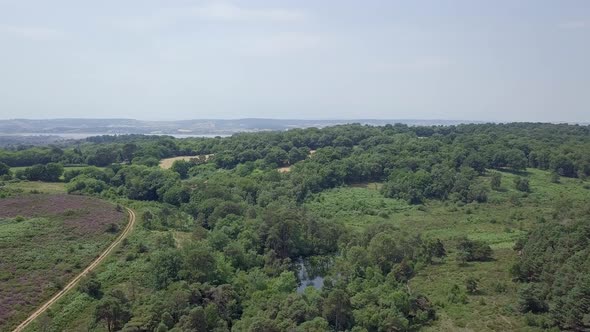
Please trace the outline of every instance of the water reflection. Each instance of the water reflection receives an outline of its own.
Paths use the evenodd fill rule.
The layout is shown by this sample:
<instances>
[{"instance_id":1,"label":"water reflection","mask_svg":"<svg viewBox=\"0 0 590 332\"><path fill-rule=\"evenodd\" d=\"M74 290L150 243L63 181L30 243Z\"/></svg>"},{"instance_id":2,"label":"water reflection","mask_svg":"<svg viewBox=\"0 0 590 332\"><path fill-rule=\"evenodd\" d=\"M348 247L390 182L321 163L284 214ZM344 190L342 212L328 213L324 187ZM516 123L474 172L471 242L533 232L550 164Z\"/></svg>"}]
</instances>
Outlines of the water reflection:
<instances>
[{"instance_id":1,"label":"water reflection","mask_svg":"<svg viewBox=\"0 0 590 332\"><path fill-rule=\"evenodd\" d=\"M332 257L316 257L303 258L299 258L296 263L297 274L300 284L297 289L297 293L303 293L306 288L311 286L318 290L322 289L324 282L324 277L332 263Z\"/></svg>"}]
</instances>

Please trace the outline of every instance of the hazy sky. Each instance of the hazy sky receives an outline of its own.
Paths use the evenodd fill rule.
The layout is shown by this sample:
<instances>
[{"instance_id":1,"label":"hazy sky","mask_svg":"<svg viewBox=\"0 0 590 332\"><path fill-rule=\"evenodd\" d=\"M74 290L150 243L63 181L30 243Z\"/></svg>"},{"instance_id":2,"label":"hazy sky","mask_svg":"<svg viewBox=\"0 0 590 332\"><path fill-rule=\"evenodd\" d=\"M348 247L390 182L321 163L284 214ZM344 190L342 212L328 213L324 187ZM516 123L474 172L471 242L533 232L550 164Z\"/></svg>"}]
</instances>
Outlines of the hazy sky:
<instances>
[{"instance_id":1,"label":"hazy sky","mask_svg":"<svg viewBox=\"0 0 590 332\"><path fill-rule=\"evenodd\" d=\"M92 1L0 0L0 118L111 117L162 119L269 117L276 118L324 118L456 119L500 121L590 121L590 1L555 0L425 1L316 0L270 1L108 0Z\"/></svg>"}]
</instances>

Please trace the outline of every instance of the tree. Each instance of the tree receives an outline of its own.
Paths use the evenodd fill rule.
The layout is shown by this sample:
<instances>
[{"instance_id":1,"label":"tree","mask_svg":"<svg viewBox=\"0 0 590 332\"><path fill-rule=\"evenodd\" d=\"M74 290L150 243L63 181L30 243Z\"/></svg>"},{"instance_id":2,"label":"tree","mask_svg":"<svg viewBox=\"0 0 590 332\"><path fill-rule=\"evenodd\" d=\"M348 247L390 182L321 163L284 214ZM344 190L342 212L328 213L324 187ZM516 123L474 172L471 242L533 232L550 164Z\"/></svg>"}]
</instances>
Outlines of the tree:
<instances>
[{"instance_id":1,"label":"tree","mask_svg":"<svg viewBox=\"0 0 590 332\"><path fill-rule=\"evenodd\" d=\"M343 290L339 289L335 289L330 292L324 303L322 311L324 316L331 326L332 326L338 331L344 330L351 327L352 323L353 323L352 308L348 294Z\"/></svg>"},{"instance_id":2,"label":"tree","mask_svg":"<svg viewBox=\"0 0 590 332\"><path fill-rule=\"evenodd\" d=\"M32 181L36 181L59 182L60 178L64 171L63 165L56 163L49 163L45 165L41 164L37 164L25 169L24 176L27 180Z\"/></svg>"},{"instance_id":3,"label":"tree","mask_svg":"<svg viewBox=\"0 0 590 332\"><path fill-rule=\"evenodd\" d=\"M491 175L491 188L494 190L500 190L501 186L502 176L502 174L498 172L493 172Z\"/></svg>"},{"instance_id":4,"label":"tree","mask_svg":"<svg viewBox=\"0 0 590 332\"><path fill-rule=\"evenodd\" d=\"M204 241L195 241L183 248L182 254L183 268L180 275L186 280L197 282L205 282L210 281L215 272L216 263L213 255L213 251Z\"/></svg>"},{"instance_id":5,"label":"tree","mask_svg":"<svg viewBox=\"0 0 590 332\"><path fill-rule=\"evenodd\" d=\"M381 232L374 236L371 240L367 248L367 251L372 262L380 268L382 272L386 274L390 272L394 264L401 263L404 257L404 251L392 236L385 232Z\"/></svg>"},{"instance_id":6,"label":"tree","mask_svg":"<svg viewBox=\"0 0 590 332\"><path fill-rule=\"evenodd\" d=\"M520 311L524 313L529 312L537 313L544 312L548 310L548 306L544 301L542 293L538 286L533 283L523 285L518 292L518 303Z\"/></svg>"},{"instance_id":7,"label":"tree","mask_svg":"<svg viewBox=\"0 0 590 332\"><path fill-rule=\"evenodd\" d=\"M480 174L484 173L487 166L487 161L480 155L476 153L471 153L467 158L466 157L462 164L472 168Z\"/></svg>"},{"instance_id":8,"label":"tree","mask_svg":"<svg viewBox=\"0 0 590 332\"><path fill-rule=\"evenodd\" d=\"M138 148L136 144L132 143L126 143L123 147L121 152L121 156L123 160L129 162L133 159L134 155Z\"/></svg>"},{"instance_id":9,"label":"tree","mask_svg":"<svg viewBox=\"0 0 590 332\"><path fill-rule=\"evenodd\" d=\"M430 189L433 183L431 175L427 171L419 170L416 172L401 171L392 173L382 189L385 196L393 198L403 199L412 204L420 204L426 198L430 197L431 193Z\"/></svg>"},{"instance_id":10,"label":"tree","mask_svg":"<svg viewBox=\"0 0 590 332\"><path fill-rule=\"evenodd\" d=\"M10 173L10 167L6 164L2 162L0 162L0 176L6 175Z\"/></svg>"},{"instance_id":11,"label":"tree","mask_svg":"<svg viewBox=\"0 0 590 332\"><path fill-rule=\"evenodd\" d=\"M112 332L120 330L127 321L131 318L131 314L129 308L126 298L120 296L120 293L113 293L103 298L96 307L94 315L95 322L103 321L108 331Z\"/></svg>"},{"instance_id":12,"label":"tree","mask_svg":"<svg viewBox=\"0 0 590 332\"><path fill-rule=\"evenodd\" d=\"M58 182L64 171L63 165L56 163L49 163L45 166L45 170L44 175L42 180L50 182Z\"/></svg>"},{"instance_id":13,"label":"tree","mask_svg":"<svg viewBox=\"0 0 590 332\"><path fill-rule=\"evenodd\" d=\"M188 177L188 173L191 167L195 165L192 162L183 160L177 160L175 161L174 161L170 169L175 172L179 174L181 179L185 179Z\"/></svg>"},{"instance_id":14,"label":"tree","mask_svg":"<svg viewBox=\"0 0 590 332\"><path fill-rule=\"evenodd\" d=\"M208 331L208 326L205 311L201 306L198 306L192 309L191 309L189 313L180 318L179 324L183 330L199 332L204 332Z\"/></svg>"},{"instance_id":15,"label":"tree","mask_svg":"<svg viewBox=\"0 0 590 332\"><path fill-rule=\"evenodd\" d=\"M550 177L550 181L553 183L560 183L560 175L556 172L551 172Z\"/></svg>"},{"instance_id":16,"label":"tree","mask_svg":"<svg viewBox=\"0 0 590 332\"><path fill-rule=\"evenodd\" d=\"M45 166L41 164L37 164L25 169L24 172L24 178L30 181L39 181L43 179L44 177L45 170Z\"/></svg>"},{"instance_id":17,"label":"tree","mask_svg":"<svg viewBox=\"0 0 590 332\"><path fill-rule=\"evenodd\" d=\"M268 152L265 157L264 159L267 164L275 164L279 166L284 166L288 165L289 157L288 153L284 150L280 148L276 147L272 147Z\"/></svg>"},{"instance_id":18,"label":"tree","mask_svg":"<svg viewBox=\"0 0 590 332\"><path fill-rule=\"evenodd\" d=\"M107 166L113 163L117 160L117 153L114 149L107 147L99 147L93 155L89 155L87 159L87 163L91 165L102 167Z\"/></svg>"},{"instance_id":19,"label":"tree","mask_svg":"<svg viewBox=\"0 0 590 332\"><path fill-rule=\"evenodd\" d=\"M491 247L483 242L470 240L466 237L462 237L457 240L457 249L458 251L457 256L459 261L486 261L490 259L492 255L492 251Z\"/></svg>"},{"instance_id":20,"label":"tree","mask_svg":"<svg viewBox=\"0 0 590 332\"><path fill-rule=\"evenodd\" d=\"M182 259L178 250L174 249L169 249L167 250L158 251L151 260L152 264L152 274L156 288L161 289L165 288L172 282L179 280L179 274L183 265Z\"/></svg>"}]
</instances>

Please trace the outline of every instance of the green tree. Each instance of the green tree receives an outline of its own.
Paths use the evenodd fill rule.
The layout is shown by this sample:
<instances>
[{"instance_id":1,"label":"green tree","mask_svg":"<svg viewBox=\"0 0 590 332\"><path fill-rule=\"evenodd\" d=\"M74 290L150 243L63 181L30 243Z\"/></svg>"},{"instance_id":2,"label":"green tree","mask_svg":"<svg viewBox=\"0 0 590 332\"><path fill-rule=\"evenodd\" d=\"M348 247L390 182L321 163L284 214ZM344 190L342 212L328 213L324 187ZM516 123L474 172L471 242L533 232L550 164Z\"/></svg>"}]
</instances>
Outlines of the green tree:
<instances>
[{"instance_id":1,"label":"green tree","mask_svg":"<svg viewBox=\"0 0 590 332\"><path fill-rule=\"evenodd\" d=\"M170 169L175 172L179 174L181 179L185 179L188 177L188 173L191 167L195 165L192 162L183 160L177 160L175 161L174 161Z\"/></svg>"},{"instance_id":2,"label":"green tree","mask_svg":"<svg viewBox=\"0 0 590 332\"><path fill-rule=\"evenodd\" d=\"M117 160L117 151L109 147L99 147L93 155L89 155L87 159L87 163L91 165L102 167L107 166L113 163Z\"/></svg>"},{"instance_id":3,"label":"green tree","mask_svg":"<svg viewBox=\"0 0 590 332\"><path fill-rule=\"evenodd\" d=\"M105 296L97 305L95 309L94 316L96 323L103 321L108 331L112 332L120 330L127 321L132 317L129 309L129 305L127 301L124 297L118 296L118 294L110 294L112 295Z\"/></svg>"},{"instance_id":4,"label":"green tree","mask_svg":"<svg viewBox=\"0 0 590 332\"><path fill-rule=\"evenodd\" d=\"M58 182L64 171L63 165L58 163L48 163L45 167L45 168L42 179L40 180L51 182Z\"/></svg>"},{"instance_id":5,"label":"green tree","mask_svg":"<svg viewBox=\"0 0 590 332\"><path fill-rule=\"evenodd\" d=\"M6 164L2 162L0 162L0 176L6 175L10 173L10 167Z\"/></svg>"},{"instance_id":6,"label":"green tree","mask_svg":"<svg viewBox=\"0 0 590 332\"><path fill-rule=\"evenodd\" d=\"M491 175L491 188L494 190L499 190L501 189L502 175L501 173L497 172L493 172Z\"/></svg>"},{"instance_id":7,"label":"green tree","mask_svg":"<svg viewBox=\"0 0 590 332\"><path fill-rule=\"evenodd\" d=\"M121 152L121 156L123 160L129 162L133 159L134 155L138 149L138 146L134 143L126 143L123 147Z\"/></svg>"},{"instance_id":8,"label":"green tree","mask_svg":"<svg viewBox=\"0 0 590 332\"><path fill-rule=\"evenodd\" d=\"M485 261L491 259L493 251L492 251L491 247L483 242L479 241L470 240L466 237L462 237L457 240L457 248L458 254L457 254L459 261Z\"/></svg>"},{"instance_id":9,"label":"green tree","mask_svg":"<svg viewBox=\"0 0 590 332\"><path fill-rule=\"evenodd\" d=\"M322 311L324 316L331 326L333 326L337 331L341 331L350 328L353 322L352 307L349 296L344 290L339 289L335 289L330 292L324 303Z\"/></svg>"}]
</instances>

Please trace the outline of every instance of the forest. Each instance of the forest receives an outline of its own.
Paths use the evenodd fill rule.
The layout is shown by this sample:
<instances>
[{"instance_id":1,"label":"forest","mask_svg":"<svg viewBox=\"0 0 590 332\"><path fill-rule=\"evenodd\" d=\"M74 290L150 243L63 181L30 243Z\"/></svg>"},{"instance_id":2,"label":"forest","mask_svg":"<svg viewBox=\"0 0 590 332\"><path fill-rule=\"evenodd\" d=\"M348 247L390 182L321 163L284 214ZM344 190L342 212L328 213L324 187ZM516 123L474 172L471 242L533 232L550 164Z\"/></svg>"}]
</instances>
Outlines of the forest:
<instances>
[{"instance_id":1,"label":"forest","mask_svg":"<svg viewBox=\"0 0 590 332\"><path fill-rule=\"evenodd\" d=\"M28 328L32 331L90 330L95 331L360 331L477 330L567 330L582 331L590 329L590 187L590 126L534 123L503 124L469 124L448 126L368 125L353 124L328 127L238 134L221 138L182 138L136 135L100 136L47 146L11 145L0 150L0 198L39 194L18 188L30 182L61 183L68 194L98 197L137 210L139 226L108 261ZM169 169L159 167L160 160L178 156L193 157L175 161Z\"/></svg>"}]
</instances>

